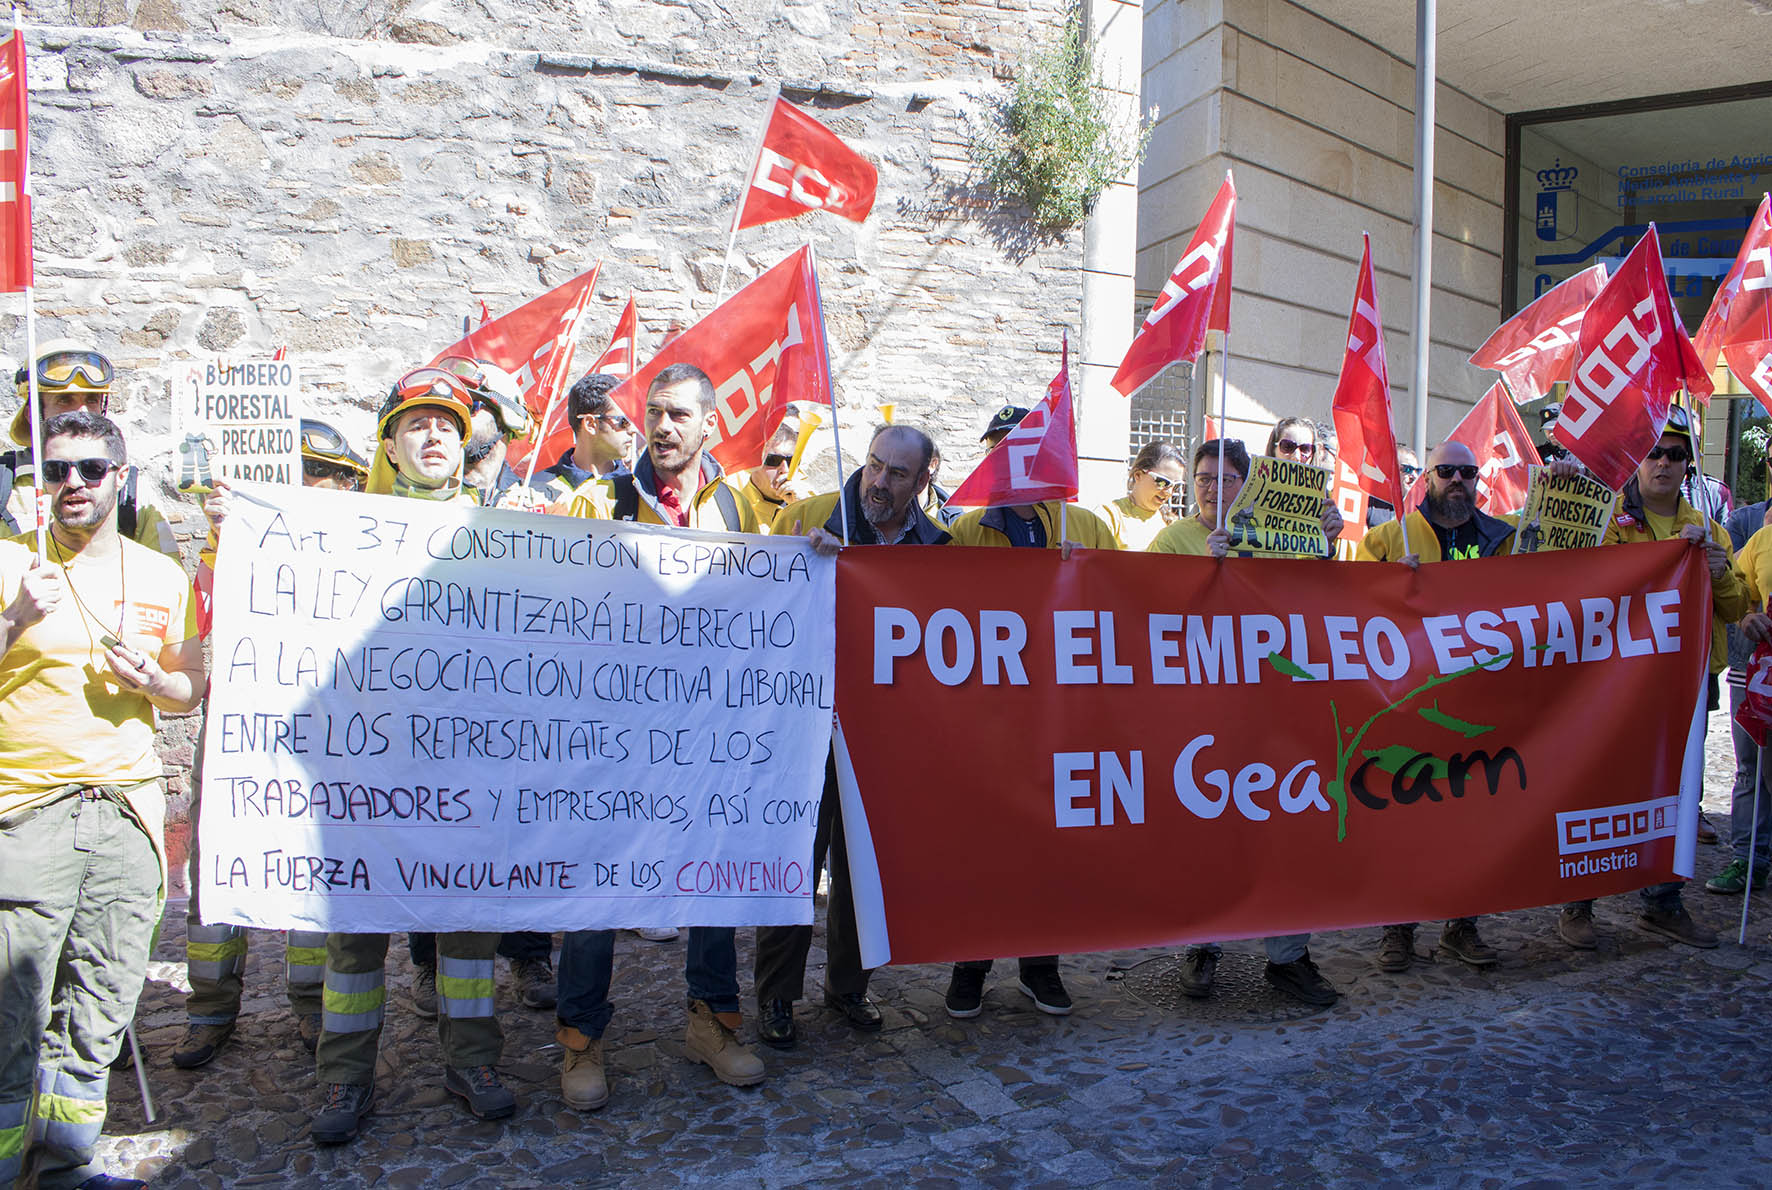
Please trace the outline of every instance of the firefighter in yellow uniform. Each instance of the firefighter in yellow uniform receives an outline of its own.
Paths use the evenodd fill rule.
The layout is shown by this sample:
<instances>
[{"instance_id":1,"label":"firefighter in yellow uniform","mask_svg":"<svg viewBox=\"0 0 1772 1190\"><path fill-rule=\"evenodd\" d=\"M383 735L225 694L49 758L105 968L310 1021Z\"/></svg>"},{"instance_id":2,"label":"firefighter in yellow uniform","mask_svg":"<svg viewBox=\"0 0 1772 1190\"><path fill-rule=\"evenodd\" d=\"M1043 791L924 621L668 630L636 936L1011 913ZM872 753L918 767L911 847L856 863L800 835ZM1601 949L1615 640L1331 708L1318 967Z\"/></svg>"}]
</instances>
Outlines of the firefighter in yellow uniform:
<instances>
[{"instance_id":1,"label":"firefighter in yellow uniform","mask_svg":"<svg viewBox=\"0 0 1772 1190\"><path fill-rule=\"evenodd\" d=\"M387 934L328 934L322 1030L317 1050L317 1080L327 1096L310 1129L313 1140L324 1145L354 1139L374 1101L373 1078L386 1001L385 965ZM370 493L478 505L471 488L463 485L463 443L472 423L472 396L459 378L438 368L420 368L400 378L384 403L378 417L378 438L366 487ZM500 933L462 931L437 935L439 1030L445 1063L444 1089L463 1099L471 1112L482 1119L502 1119L514 1113L515 1099L499 1080L494 1068L502 1053L502 1032L495 1016L495 955Z\"/></svg>"}]
</instances>

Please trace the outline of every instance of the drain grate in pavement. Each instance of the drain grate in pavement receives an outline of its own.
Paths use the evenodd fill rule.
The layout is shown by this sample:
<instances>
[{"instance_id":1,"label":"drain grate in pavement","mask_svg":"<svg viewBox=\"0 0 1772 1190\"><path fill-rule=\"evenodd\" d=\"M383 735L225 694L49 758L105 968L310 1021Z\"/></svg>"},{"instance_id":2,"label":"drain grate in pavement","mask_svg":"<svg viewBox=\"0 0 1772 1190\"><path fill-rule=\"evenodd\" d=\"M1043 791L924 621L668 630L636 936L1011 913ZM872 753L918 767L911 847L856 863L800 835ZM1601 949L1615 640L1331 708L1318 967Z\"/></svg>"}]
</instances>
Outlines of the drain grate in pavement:
<instances>
[{"instance_id":1,"label":"drain grate in pavement","mask_svg":"<svg viewBox=\"0 0 1772 1190\"><path fill-rule=\"evenodd\" d=\"M1275 989L1265 978L1265 957L1226 951L1217 964L1212 994L1201 1000L1184 995L1178 978L1183 960L1181 954L1150 958L1125 970L1121 982L1129 995L1157 1008L1205 1021L1284 1022L1315 1015L1326 1010L1298 1002Z\"/></svg>"}]
</instances>

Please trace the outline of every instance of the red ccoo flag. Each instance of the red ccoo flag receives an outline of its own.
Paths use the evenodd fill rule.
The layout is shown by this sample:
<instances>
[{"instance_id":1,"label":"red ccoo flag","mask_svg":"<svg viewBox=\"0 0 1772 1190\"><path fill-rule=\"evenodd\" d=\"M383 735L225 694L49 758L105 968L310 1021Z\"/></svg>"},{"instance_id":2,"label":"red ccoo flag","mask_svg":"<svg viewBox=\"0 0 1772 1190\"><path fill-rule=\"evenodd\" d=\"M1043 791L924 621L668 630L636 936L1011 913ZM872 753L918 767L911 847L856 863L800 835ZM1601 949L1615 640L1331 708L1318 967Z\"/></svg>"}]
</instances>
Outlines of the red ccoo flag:
<instances>
[{"instance_id":1,"label":"red ccoo flag","mask_svg":"<svg viewBox=\"0 0 1772 1190\"><path fill-rule=\"evenodd\" d=\"M1733 718L1735 723L1760 747L1766 747L1772 732L1772 644L1762 643L1754 650L1748 668L1745 695Z\"/></svg>"},{"instance_id":2,"label":"red ccoo flag","mask_svg":"<svg viewBox=\"0 0 1772 1190\"><path fill-rule=\"evenodd\" d=\"M31 199L29 185L29 150L28 95L25 46L22 29L16 23L9 39L0 46L0 292L23 292L34 284Z\"/></svg>"},{"instance_id":3,"label":"red ccoo flag","mask_svg":"<svg viewBox=\"0 0 1772 1190\"><path fill-rule=\"evenodd\" d=\"M734 231L821 210L858 222L865 220L874 203L878 169L817 120L778 97L774 102L734 225Z\"/></svg>"},{"instance_id":4,"label":"red ccoo flag","mask_svg":"<svg viewBox=\"0 0 1772 1190\"><path fill-rule=\"evenodd\" d=\"M631 296L617 323L610 343L599 358L587 369L585 373L606 373L625 378L633 375L635 364L635 342L637 335L637 315L634 301ZM540 443L538 458L543 461L557 459L574 445L577 427L570 420L568 399L563 398L554 402L548 414L547 423L540 428L537 439ZM520 444L522 457L527 457L530 447L525 443L512 443L513 453Z\"/></svg>"},{"instance_id":5,"label":"red ccoo flag","mask_svg":"<svg viewBox=\"0 0 1772 1190\"><path fill-rule=\"evenodd\" d=\"M1354 541L1364 536L1367 498L1381 499L1399 508L1404 491L1399 474L1381 317L1377 299L1368 236L1363 234L1363 253L1342 368L1332 403L1338 448L1334 495L1345 521L1344 537Z\"/></svg>"},{"instance_id":6,"label":"red ccoo flag","mask_svg":"<svg viewBox=\"0 0 1772 1190\"><path fill-rule=\"evenodd\" d=\"M1492 333L1470 359L1472 366L1501 372L1516 401L1524 404L1550 393L1553 384L1566 380L1576 349L1577 337L1586 309L1608 280L1605 264L1598 264L1575 275L1543 294Z\"/></svg>"},{"instance_id":7,"label":"red ccoo flag","mask_svg":"<svg viewBox=\"0 0 1772 1190\"><path fill-rule=\"evenodd\" d=\"M949 497L948 506L981 507L1030 504L1051 499L1073 500L1079 492L1079 471L1068 364L1068 337L1061 350L1061 367L1041 401L987 455Z\"/></svg>"},{"instance_id":8,"label":"red ccoo flag","mask_svg":"<svg viewBox=\"0 0 1772 1190\"><path fill-rule=\"evenodd\" d=\"M708 445L714 457L728 472L757 466L766 443L792 402L832 403L823 313L811 247L798 250L721 304L700 321L667 342L647 364L611 393L611 397L637 425L642 425L646 394L653 377L673 363L690 363L702 369L715 384L717 425Z\"/></svg>"},{"instance_id":9,"label":"red ccoo flag","mask_svg":"<svg viewBox=\"0 0 1772 1190\"><path fill-rule=\"evenodd\" d=\"M1197 358L1209 329L1228 333L1236 195L1229 171L1207 213L1127 351L1110 384L1128 398L1172 365Z\"/></svg>"},{"instance_id":10,"label":"red ccoo flag","mask_svg":"<svg viewBox=\"0 0 1772 1190\"><path fill-rule=\"evenodd\" d=\"M1476 507L1490 515L1497 516L1518 510L1524 503L1529 481L1529 467L1542 462L1514 403L1509 400L1503 385L1494 383L1446 439L1469 446L1480 468L1476 489ZM1426 495L1426 470L1412 484L1405 501L1405 510L1417 509Z\"/></svg>"},{"instance_id":11,"label":"red ccoo flag","mask_svg":"<svg viewBox=\"0 0 1772 1190\"><path fill-rule=\"evenodd\" d=\"M1696 338L1695 346L1701 365L1709 372L1720 353L1732 373L1772 412L1772 196L1763 196L1746 232L1734 264L1718 290Z\"/></svg>"},{"instance_id":12,"label":"red ccoo flag","mask_svg":"<svg viewBox=\"0 0 1772 1190\"><path fill-rule=\"evenodd\" d=\"M1587 310L1578 338L1577 356L1553 436L1610 488L1622 488L1657 441L1668 418L1672 395L1683 387L1695 395L1709 395L1712 386L1680 322L1669 295L1656 228L1652 225Z\"/></svg>"},{"instance_id":13,"label":"red ccoo flag","mask_svg":"<svg viewBox=\"0 0 1772 1190\"><path fill-rule=\"evenodd\" d=\"M543 418L555 390L551 385L568 372L577 335L576 325L594 287L601 261L592 269L489 322L485 322L437 354L432 363L454 354L486 360L514 374L528 410L538 422ZM507 460L514 466L528 456L528 442L514 442Z\"/></svg>"}]
</instances>

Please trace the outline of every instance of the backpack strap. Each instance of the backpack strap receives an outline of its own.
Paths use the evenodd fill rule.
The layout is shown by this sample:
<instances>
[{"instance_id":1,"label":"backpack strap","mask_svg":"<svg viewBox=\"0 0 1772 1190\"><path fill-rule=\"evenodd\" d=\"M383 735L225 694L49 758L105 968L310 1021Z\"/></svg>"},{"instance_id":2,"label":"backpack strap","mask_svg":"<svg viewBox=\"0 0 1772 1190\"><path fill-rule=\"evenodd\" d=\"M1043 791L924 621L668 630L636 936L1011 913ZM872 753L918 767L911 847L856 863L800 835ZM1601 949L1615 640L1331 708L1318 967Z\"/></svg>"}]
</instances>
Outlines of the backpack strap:
<instances>
[{"instance_id":1,"label":"backpack strap","mask_svg":"<svg viewBox=\"0 0 1772 1190\"><path fill-rule=\"evenodd\" d=\"M636 521L640 499L640 495L631 473L624 473L614 476L611 482L615 497L611 514L613 520Z\"/></svg>"},{"instance_id":2,"label":"backpack strap","mask_svg":"<svg viewBox=\"0 0 1772 1190\"><path fill-rule=\"evenodd\" d=\"M16 471L20 458L19 451L10 451L0 456L0 522L5 525L9 533L15 535L23 531L17 524L8 507L16 482Z\"/></svg>"},{"instance_id":3,"label":"backpack strap","mask_svg":"<svg viewBox=\"0 0 1772 1190\"><path fill-rule=\"evenodd\" d=\"M138 468L129 465L125 470L120 482L118 497L118 533L128 540L135 540L138 527L137 489L139 472Z\"/></svg>"},{"instance_id":4,"label":"backpack strap","mask_svg":"<svg viewBox=\"0 0 1772 1190\"><path fill-rule=\"evenodd\" d=\"M715 489L715 499L728 530L734 532L742 531L742 517L734 494L727 484L721 483Z\"/></svg>"}]
</instances>

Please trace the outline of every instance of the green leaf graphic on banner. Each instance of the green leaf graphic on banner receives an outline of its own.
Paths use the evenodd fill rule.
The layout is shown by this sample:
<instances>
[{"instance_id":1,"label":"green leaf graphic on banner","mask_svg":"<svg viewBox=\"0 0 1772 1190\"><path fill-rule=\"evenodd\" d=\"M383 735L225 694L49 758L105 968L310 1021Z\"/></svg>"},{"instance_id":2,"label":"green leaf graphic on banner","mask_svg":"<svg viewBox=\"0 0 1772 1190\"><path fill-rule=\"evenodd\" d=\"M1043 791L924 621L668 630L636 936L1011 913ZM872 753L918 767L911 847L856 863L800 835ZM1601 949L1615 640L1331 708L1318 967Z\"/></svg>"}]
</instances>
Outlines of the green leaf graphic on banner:
<instances>
[{"instance_id":1,"label":"green leaf graphic on banner","mask_svg":"<svg viewBox=\"0 0 1772 1190\"><path fill-rule=\"evenodd\" d=\"M1367 750L1362 755L1374 761L1377 768L1394 776L1412 761L1419 760L1423 763L1412 766L1409 776L1417 776L1424 768L1433 778L1446 779L1449 773L1447 762L1436 756L1423 753L1410 746L1398 744L1377 751Z\"/></svg>"},{"instance_id":2,"label":"green leaf graphic on banner","mask_svg":"<svg viewBox=\"0 0 1772 1190\"><path fill-rule=\"evenodd\" d=\"M1316 680L1315 676L1278 652L1267 654L1265 660L1278 672L1295 679L1306 680Z\"/></svg>"},{"instance_id":3,"label":"green leaf graphic on banner","mask_svg":"<svg viewBox=\"0 0 1772 1190\"><path fill-rule=\"evenodd\" d=\"M1496 729L1492 726L1479 725L1462 720L1440 711L1436 700L1435 705L1421 709L1417 712L1423 719L1461 735L1467 739L1473 739Z\"/></svg>"},{"instance_id":4,"label":"green leaf graphic on banner","mask_svg":"<svg viewBox=\"0 0 1772 1190\"><path fill-rule=\"evenodd\" d=\"M1514 656L1511 652L1502 653L1449 674L1436 675L1373 713L1357 730L1343 729L1336 703L1330 699L1331 715L1338 747L1335 778L1328 785L1326 792L1338 809L1338 841L1345 841L1348 806L1347 772L1349 764L1369 731L1383 717L1421 694L1480 670L1504 665ZM1407 753L1395 762L1401 764L1417 753L1412 749L1401 749ZM1397 746L1380 753L1365 753L1369 757L1390 754L1402 746ZM1444 762L1436 775L1445 776Z\"/></svg>"}]
</instances>

